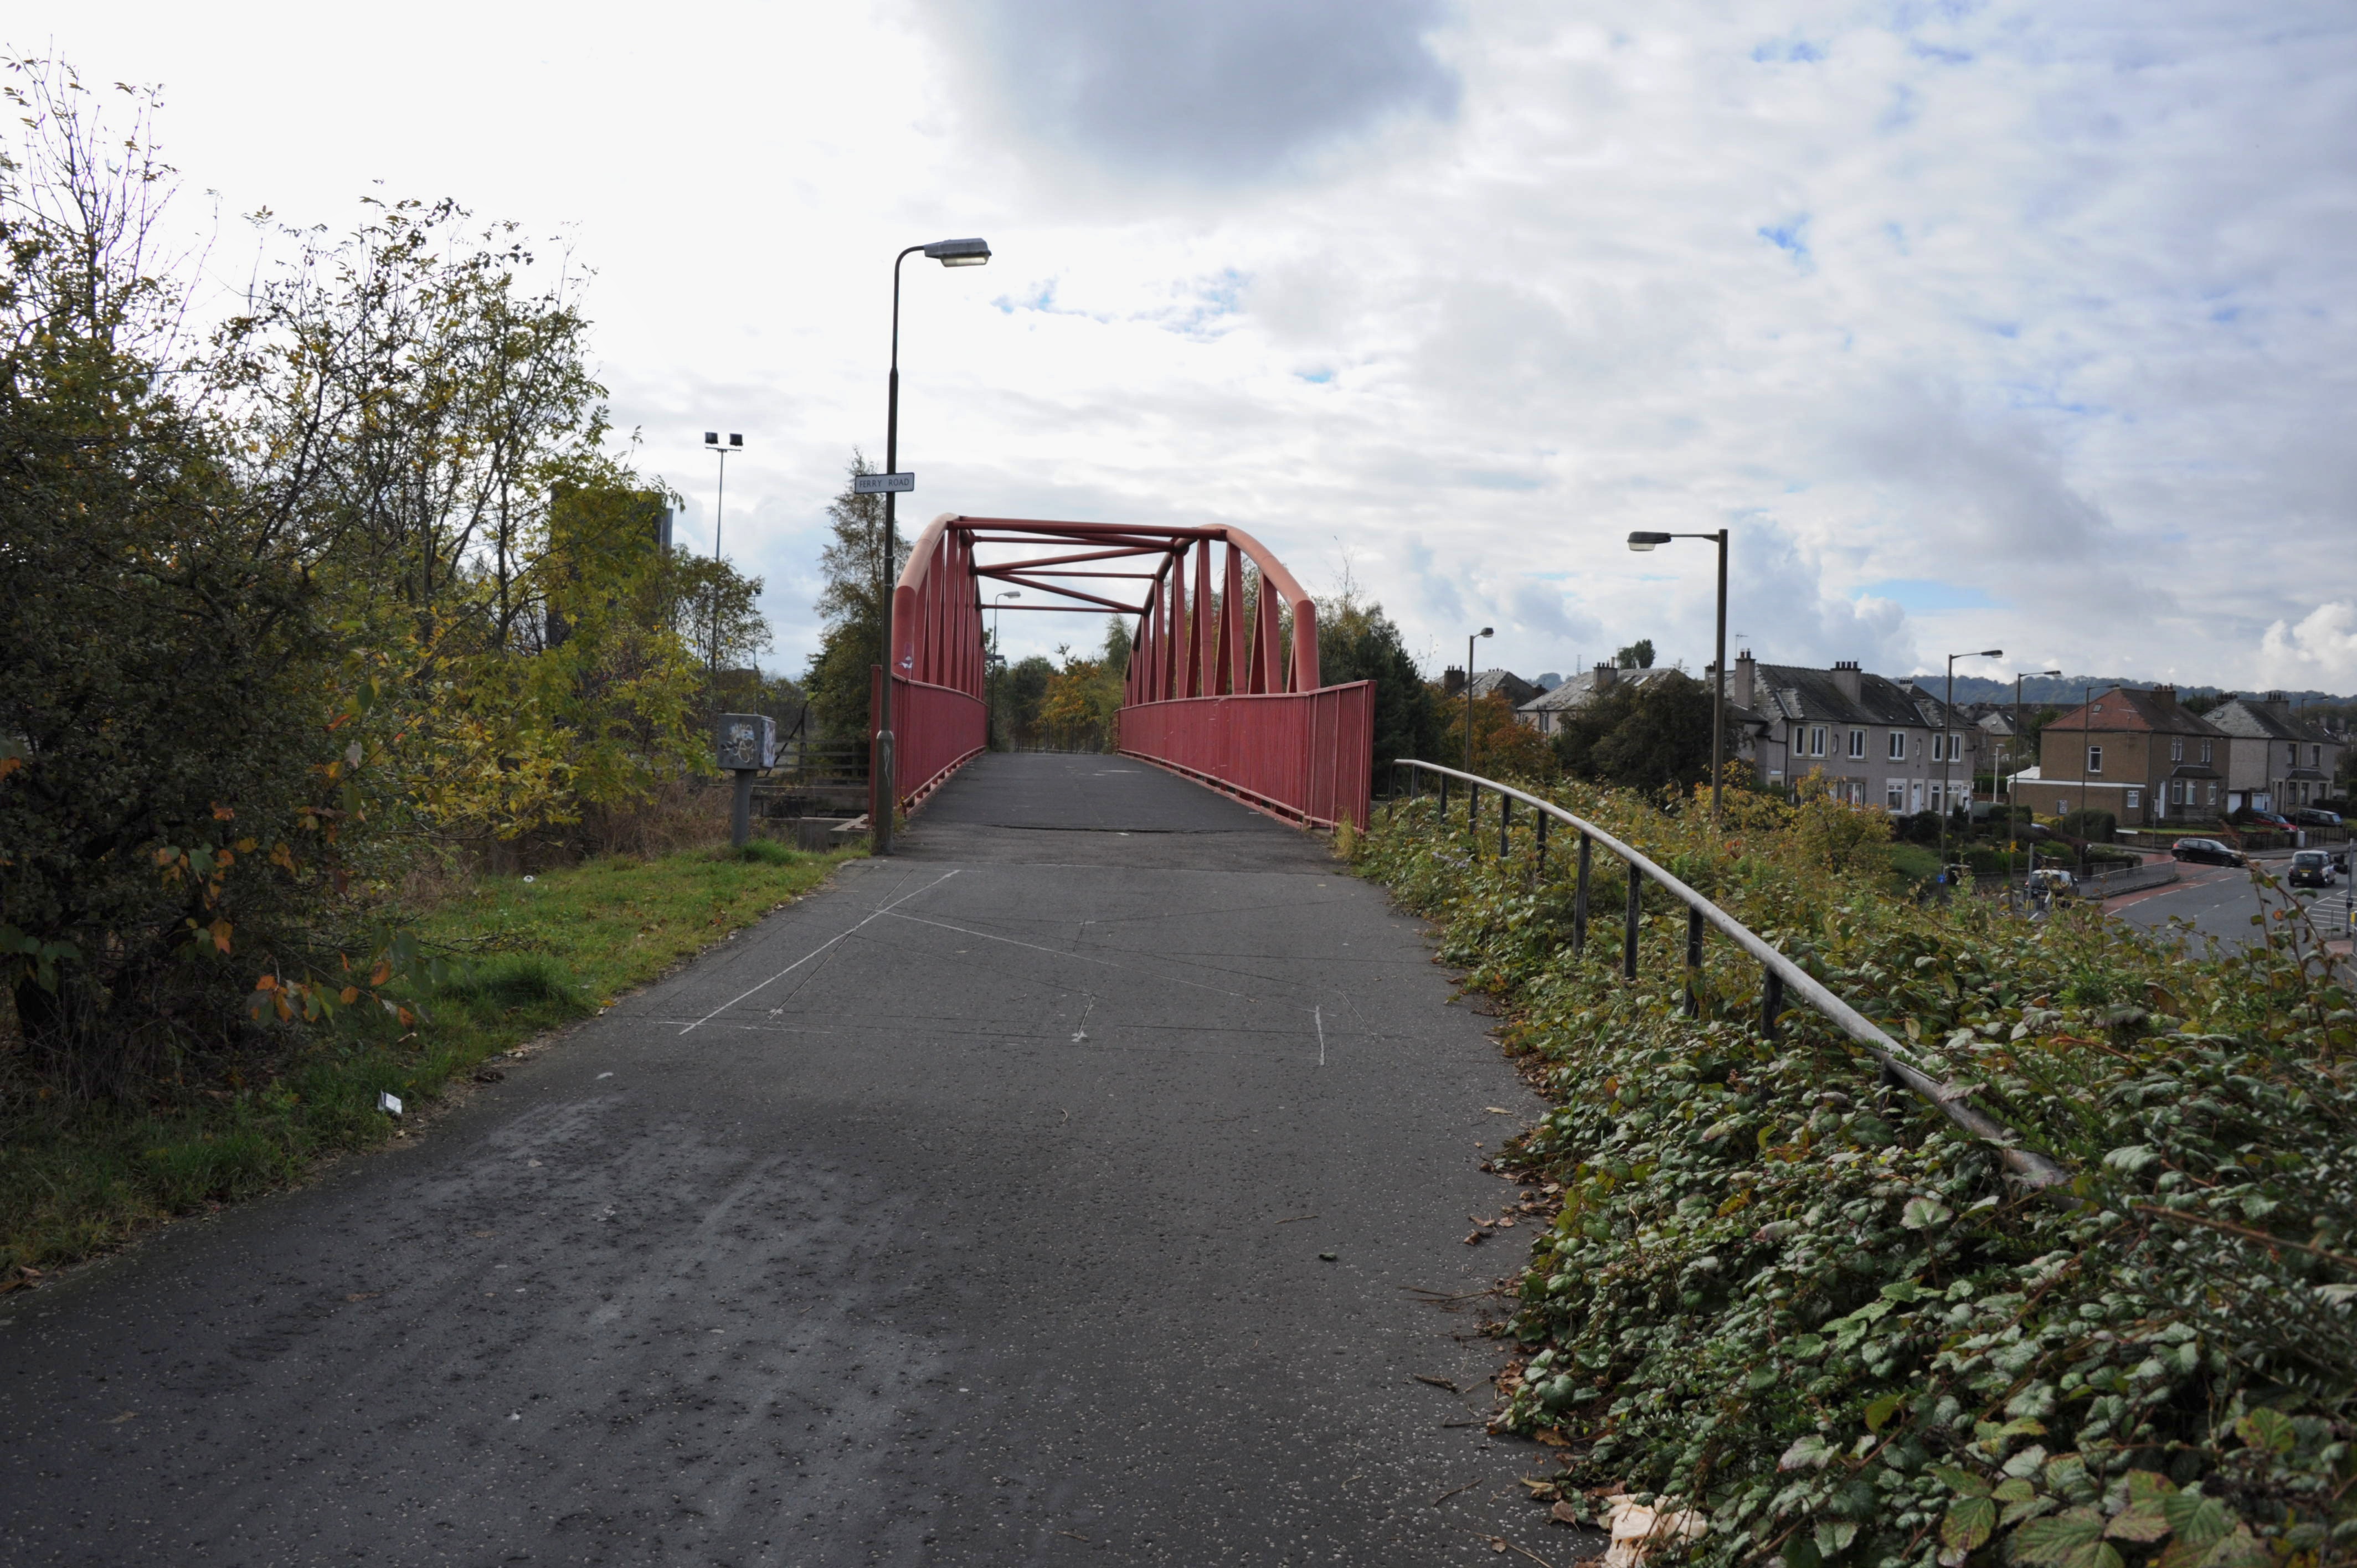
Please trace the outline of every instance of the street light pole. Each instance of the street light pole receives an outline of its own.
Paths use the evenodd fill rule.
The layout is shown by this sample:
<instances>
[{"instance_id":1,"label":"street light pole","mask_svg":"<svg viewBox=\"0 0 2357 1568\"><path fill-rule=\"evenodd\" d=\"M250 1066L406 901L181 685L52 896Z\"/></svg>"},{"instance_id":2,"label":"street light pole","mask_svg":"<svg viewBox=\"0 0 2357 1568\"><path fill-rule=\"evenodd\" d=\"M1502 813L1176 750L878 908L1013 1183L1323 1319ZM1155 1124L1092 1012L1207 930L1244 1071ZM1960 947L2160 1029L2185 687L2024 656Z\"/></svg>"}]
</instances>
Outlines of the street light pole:
<instances>
[{"instance_id":1,"label":"street light pole","mask_svg":"<svg viewBox=\"0 0 2357 1568\"><path fill-rule=\"evenodd\" d=\"M986 744L990 729L995 728L997 714L995 699L996 683L999 667L1004 661L999 647L1000 599L1022 596L1019 590L1007 590L994 594L992 603L993 618L991 641L990 691L986 714Z\"/></svg>"},{"instance_id":2,"label":"street light pole","mask_svg":"<svg viewBox=\"0 0 2357 1568\"><path fill-rule=\"evenodd\" d=\"M1729 530L1723 529L1709 532L1685 534L1634 531L1627 537L1630 550L1643 553L1678 538L1697 538L1714 541L1717 548L1714 702L1712 729L1712 793L1711 818L1714 831L1721 824L1725 751L1725 687L1727 668L1727 562Z\"/></svg>"},{"instance_id":3,"label":"street light pole","mask_svg":"<svg viewBox=\"0 0 2357 1568\"><path fill-rule=\"evenodd\" d=\"M1953 707L1953 666L1957 659L1967 657L2002 657L2001 649L1946 655L1946 684L1943 698L1942 735L1941 848L1942 875L1944 884L1948 863L1948 825L1953 808L1951 764L1955 748Z\"/></svg>"},{"instance_id":4,"label":"street light pole","mask_svg":"<svg viewBox=\"0 0 2357 1568\"><path fill-rule=\"evenodd\" d=\"M2012 808L2017 802L2018 775L2020 766L2018 749L2024 737L2022 683L2028 672L2018 672L2016 677L2015 733L2009 751L2015 752L2016 771L2007 778L2005 796L2007 808L2008 833L2008 862L2018 853L2018 820L2013 816ZM2059 676L2061 672L2059 669L2037 672L2044 676ZM2029 873L2025 870L2025 893L2029 886Z\"/></svg>"},{"instance_id":5,"label":"street light pole","mask_svg":"<svg viewBox=\"0 0 2357 1568\"><path fill-rule=\"evenodd\" d=\"M884 544L881 572L880 638L879 660L883 672L876 725L871 796L871 854L890 855L897 801L892 713L894 618L897 575L896 490L884 490ZM984 240L972 239L938 242L907 247L897 254L894 263L885 472L897 475L897 423L899 383L898 360L901 266L907 256L920 252L947 266L986 264L992 253Z\"/></svg>"},{"instance_id":6,"label":"street light pole","mask_svg":"<svg viewBox=\"0 0 2357 1568\"><path fill-rule=\"evenodd\" d=\"M1475 713L1474 684L1474 653L1477 638L1484 639L1493 637L1494 628L1486 627L1468 639L1468 657L1465 673L1466 684L1467 732L1465 749L1465 771L1469 774L1474 771L1474 733Z\"/></svg>"},{"instance_id":7,"label":"street light pole","mask_svg":"<svg viewBox=\"0 0 2357 1568\"><path fill-rule=\"evenodd\" d=\"M716 453L719 459L719 470L716 494L715 541L714 559L716 565L721 558L726 458L732 454L742 455L743 438L740 433L730 433L724 446L718 432L706 431L705 437L706 448ZM711 596L710 608L711 619L709 669L716 676L719 647L719 584L716 578Z\"/></svg>"}]
</instances>

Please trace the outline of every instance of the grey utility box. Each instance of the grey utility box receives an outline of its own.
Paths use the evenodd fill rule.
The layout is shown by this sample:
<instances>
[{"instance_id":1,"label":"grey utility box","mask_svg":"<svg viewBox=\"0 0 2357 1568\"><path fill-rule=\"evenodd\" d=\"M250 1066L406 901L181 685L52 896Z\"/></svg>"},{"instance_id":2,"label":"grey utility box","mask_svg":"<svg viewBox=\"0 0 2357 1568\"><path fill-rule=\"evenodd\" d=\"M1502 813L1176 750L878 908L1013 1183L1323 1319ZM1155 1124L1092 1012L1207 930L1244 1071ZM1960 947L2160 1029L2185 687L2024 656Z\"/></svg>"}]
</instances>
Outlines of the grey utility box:
<instances>
[{"instance_id":1,"label":"grey utility box","mask_svg":"<svg viewBox=\"0 0 2357 1568\"><path fill-rule=\"evenodd\" d=\"M776 723L771 717L762 714L726 714L718 718L716 740L716 766L725 770L762 770L775 766L777 748Z\"/></svg>"}]
</instances>

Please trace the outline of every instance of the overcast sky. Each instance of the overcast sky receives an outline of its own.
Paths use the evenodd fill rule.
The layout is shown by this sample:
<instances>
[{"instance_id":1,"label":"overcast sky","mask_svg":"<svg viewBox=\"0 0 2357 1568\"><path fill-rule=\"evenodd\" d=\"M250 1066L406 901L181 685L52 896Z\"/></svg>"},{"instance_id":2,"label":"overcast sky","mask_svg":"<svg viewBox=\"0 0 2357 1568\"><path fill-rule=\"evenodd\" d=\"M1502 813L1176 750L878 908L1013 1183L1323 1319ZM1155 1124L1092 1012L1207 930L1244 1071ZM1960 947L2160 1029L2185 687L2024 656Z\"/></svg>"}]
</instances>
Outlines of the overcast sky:
<instances>
[{"instance_id":1,"label":"overcast sky","mask_svg":"<svg viewBox=\"0 0 2357 1568\"><path fill-rule=\"evenodd\" d=\"M117 4L56 11L4 41L67 57L90 79L162 82L166 149L196 197L342 228L365 193L446 196L568 242L597 274L587 301L618 425L642 435L638 461L690 495L689 535L710 548L714 474L700 433L742 430L749 453L728 474L726 553L766 580L780 667L798 671L817 634L809 607L823 512L855 444L881 455L891 254L909 242L980 233L997 253L983 270L909 263L903 328L902 465L919 476L909 518L939 512L1244 524L1321 592L1351 577L1391 612L1434 673L1481 624L1498 628L1480 662L1564 673L1641 635L1695 667L1709 658L1712 559L1700 541L1631 555L1628 530L1732 530L1731 628L1765 660L1928 671L1952 650L2004 646L1971 673L2052 667L2203 683L2357 687L2357 10L2342 0L1766 5L1412 0L931 0L689 7ZM1097 641L1100 620L1008 617L1009 651ZM252 265L233 220L213 255L225 280Z\"/></svg>"}]
</instances>

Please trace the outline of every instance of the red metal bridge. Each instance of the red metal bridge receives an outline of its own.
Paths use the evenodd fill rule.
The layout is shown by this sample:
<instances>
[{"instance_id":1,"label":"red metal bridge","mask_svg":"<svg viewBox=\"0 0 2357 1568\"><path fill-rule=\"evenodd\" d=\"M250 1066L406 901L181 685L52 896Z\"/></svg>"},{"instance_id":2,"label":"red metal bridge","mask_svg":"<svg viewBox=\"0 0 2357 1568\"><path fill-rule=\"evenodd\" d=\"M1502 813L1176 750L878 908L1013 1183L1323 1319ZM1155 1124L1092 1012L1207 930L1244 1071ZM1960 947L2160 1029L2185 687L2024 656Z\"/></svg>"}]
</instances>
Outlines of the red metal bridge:
<instances>
[{"instance_id":1,"label":"red metal bridge","mask_svg":"<svg viewBox=\"0 0 2357 1568\"><path fill-rule=\"evenodd\" d=\"M898 805L913 807L988 745L984 580L1023 589L1025 603L1006 607L1136 617L1114 736L1118 751L1206 783L1289 821L1314 826L1368 823L1373 684L1320 685L1316 605L1262 542L1233 526L1177 527L943 515L935 518L917 539L895 592L892 703Z\"/></svg>"}]
</instances>

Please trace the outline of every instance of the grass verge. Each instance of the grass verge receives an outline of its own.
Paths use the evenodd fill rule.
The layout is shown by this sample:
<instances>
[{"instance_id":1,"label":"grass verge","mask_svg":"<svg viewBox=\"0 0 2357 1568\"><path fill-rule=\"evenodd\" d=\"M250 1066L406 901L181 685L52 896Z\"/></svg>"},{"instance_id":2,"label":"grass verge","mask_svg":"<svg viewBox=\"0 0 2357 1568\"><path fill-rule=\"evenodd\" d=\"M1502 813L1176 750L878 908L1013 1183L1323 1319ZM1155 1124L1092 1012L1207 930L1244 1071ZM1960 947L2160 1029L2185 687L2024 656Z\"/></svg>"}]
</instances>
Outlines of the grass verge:
<instances>
[{"instance_id":1,"label":"grass verge","mask_svg":"<svg viewBox=\"0 0 2357 1568\"><path fill-rule=\"evenodd\" d=\"M455 1079L531 1036L581 1018L819 884L850 854L809 854L759 839L742 852L697 848L648 860L617 856L531 877L485 878L418 912L414 929L425 950L451 955L437 981L407 986L418 1022L402 1032L379 1015L348 1012L266 1081L197 1091L180 1103L27 1111L0 1129L0 1290L106 1250L169 1218L242 1198L296 1181L320 1157L381 1144L398 1129L376 1106L384 1090L416 1107L440 1101Z\"/></svg>"}]
</instances>

